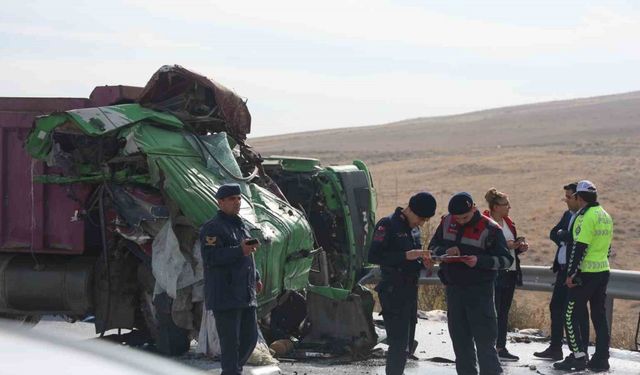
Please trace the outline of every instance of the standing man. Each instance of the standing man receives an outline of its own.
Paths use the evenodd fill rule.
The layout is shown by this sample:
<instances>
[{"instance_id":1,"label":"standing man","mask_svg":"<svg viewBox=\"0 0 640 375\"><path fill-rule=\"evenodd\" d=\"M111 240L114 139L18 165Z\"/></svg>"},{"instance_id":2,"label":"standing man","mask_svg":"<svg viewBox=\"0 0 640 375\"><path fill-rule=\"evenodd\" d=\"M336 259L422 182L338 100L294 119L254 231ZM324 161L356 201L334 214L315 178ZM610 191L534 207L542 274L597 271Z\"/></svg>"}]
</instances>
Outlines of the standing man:
<instances>
[{"instance_id":1,"label":"standing man","mask_svg":"<svg viewBox=\"0 0 640 375\"><path fill-rule=\"evenodd\" d=\"M419 273L426 263L430 268L431 260L429 251L422 250L419 227L435 215L436 201L430 193L422 192L411 197L407 208L398 207L393 214L380 220L377 224L369 252L368 262L380 265L382 277L375 289L378 293L387 336L388 349L386 361L386 375L399 375L403 374L408 355L412 353L417 317L417 288Z\"/></svg>"},{"instance_id":2,"label":"standing man","mask_svg":"<svg viewBox=\"0 0 640 375\"><path fill-rule=\"evenodd\" d=\"M554 287L549 307L550 308L551 328L551 339L550 346L543 351L534 353L535 357L557 360L562 360L564 356L562 348L565 317L568 289L565 283L567 276L567 249L571 249L573 242L571 231L571 225L580 207L576 196L577 182L564 185L564 196L563 200L566 204L568 209L563 215L560 221L550 232L550 238L558 247L555 256L552 269L556 276ZM580 321L580 331L583 337L584 348L585 353L589 340L589 318L588 311L586 307L582 310Z\"/></svg>"},{"instance_id":3,"label":"standing man","mask_svg":"<svg viewBox=\"0 0 640 375\"><path fill-rule=\"evenodd\" d=\"M568 255L568 266L566 284L569 289L568 296L567 310L565 315L569 346L572 353L566 357L564 361L555 363L554 368L564 370L582 370L587 367L592 370L599 371L609 370L609 349L610 337L605 308L606 293L610 271L608 259L613 232L613 222L610 216L599 204L597 200L597 190L594 184L586 179L578 183L575 195L580 209L575 218L572 227L574 245ZM594 354L588 362L584 348L584 335L581 331L580 324L581 313L586 306L589 301L591 308L591 317L596 335L596 349Z\"/></svg>"},{"instance_id":4,"label":"standing man","mask_svg":"<svg viewBox=\"0 0 640 375\"><path fill-rule=\"evenodd\" d=\"M477 354L481 375L497 375L503 372L496 352L497 322L494 301L494 283L498 270L507 270L515 259L510 254L502 231L499 225L491 219L480 214L470 194L464 192L456 194L450 199L448 207L449 214L443 218L428 247L437 255L464 256L460 262L442 263L438 274L441 280L446 286L446 293L448 312L448 326L456 358L456 368L458 375L477 375L476 356Z\"/></svg>"},{"instance_id":5,"label":"standing man","mask_svg":"<svg viewBox=\"0 0 640 375\"><path fill-rule=\"evenodd\" d=\"M220 342L222 375L240 375L244 365L253 351L258 338L256 311L256 292L260 292L262 287L252 254L257 250L258 242L251 239L239 214L241 203L241 192L239 184L225 184L220 187L215 195L219 208L218 214L202 226L200 233L201 248L204 267L205 289L205 302L207 310L212 310Z\"/></svg>"}]
</instances>

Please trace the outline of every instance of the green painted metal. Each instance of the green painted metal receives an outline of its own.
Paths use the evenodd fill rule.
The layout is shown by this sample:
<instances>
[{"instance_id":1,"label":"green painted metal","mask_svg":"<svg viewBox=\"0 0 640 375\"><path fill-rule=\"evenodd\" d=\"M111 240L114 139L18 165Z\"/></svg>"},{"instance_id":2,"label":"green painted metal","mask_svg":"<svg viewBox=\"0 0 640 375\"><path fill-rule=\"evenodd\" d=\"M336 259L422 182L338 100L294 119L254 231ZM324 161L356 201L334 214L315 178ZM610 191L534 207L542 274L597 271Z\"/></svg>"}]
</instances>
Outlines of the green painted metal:
<instances>
[{"instance_id":1,"label":"green painted metal","mask_svg":"<svg viewBox=\"0 0 640 375\"><path fill-rule=\"evenodd\" d=\"M327 286L316 286L310 285L308 288L309 292L315 293L331 299L336 300L342 301L346 300L350 293L350 290L338 288L335 288Z\"/></svg>"},{"instance_id":2,"label":"green painted metal","mask_svg":"<svg viewBox=\"0 0 640 375\"><path fill-rule=\"evenodd\" d=\"M317 171L321 169L320 162L318 159L310 158L295 157L285 156L279 156L276 155L265 158L265 163L275 163L280 164L285 171L294 172L310 172Z\"/></svg>"},{"instance_id":3,"label":"green painted metal","mask_svg":"<svg viewBox=\"0 0 640 375\"><path fill-rule=\"evenodd\" d=\"M225 168L210 162L208 167L205 160L208 155L204 150L197 152L188 140L196 136L161 128L141 124L134 134L136 141L147 155L149 166L154 165L165 178L161 187L173 201L177 203L183 213L198 227L208 220L215 214L217 207L213 198L219 186L227 182L233 181L233 177L226 173L225 169L239 176L240 172L224 133L219 133L212 138L206 139L205 145ZM240 215L250 229L252 236L258 238L262 244L259 251L255 253L256 264L263 277L264 283L264 292L260 294L259 300L261 304L274 300L283 289L301 289L306 287L312 256L287 262L288 257L302 250L311 251L314 244L311 228L303 214L265 189L254 184L237 181L244 190Z\"/></svg>"},{"instance_id":4,"label":"green painted metal","mask_svg":"<svg viewBox=\"0 0 640 375\"><path fill-rule=\"evenodd\" d=\"M56 184L63 185L81 183L86 183L93 184L105 182L112 182L120 184L130 183L139 184L150 184L150 179L148 175L131 175L126 171L118 171L113 174L109 173L104 173L84 175L79 177L72 177L53 175L44 175L34 176L33 181L38 183L47 184Z\"/></svg>"},{"instance_id":5,"label":"green painted metal","mask_svg":"<svg viewBox=\"0 0 640 375\"><path fill-rule=\"evenodd\" d=\"M370 199L370 206L371 208L368 214L368 227L365 248L368 249L372 240L376 222L377 195L376 190L374 186L373 179L369 169L363 161L359 160L354 160L353 163L358 169L365 172L369 183Z\"/></svg>"},{"instance_id":6,"label":"green painted metal","mask_svg":"<svg viewBox=\"0 0 640 375\"><path fill-rule=\"evenodd\" d=\"M68 117L66 114L62 113L38 118L36 121L36 126L27 139L25 147L27 152L35 158L40 159L44 159L50 153L52 144L51 140L52 132L53 130L67 121Z\"/></svg>"},{"instance_id":7,"label":"green painted metal","mask_svg":"<svg viewBox=\"0 0 640 375\"><path fill-rule=\"evenodd\" d=\"M181 211L197 229L218 211L214 195L218 188L226 182L238 182L242 188L242 202L240 215L254 237L260 240L261 246L254 256L264 283L264 289L258 299L261 306L276 299L284 289L300 290L308 286L308 274L312 263L314 244L312 230L304 214L267 190L255 184L235 180L241 173L224 132L206 136L197 136L187 131L175 117L145 109L137 105L125 105L90 111L70 111L40 118L27 141L27 150L34 158L46 159L51 150L51 134L58 127L64 125L66 131L73 131L92 136L112 136L133 142L146 157L150 174L142 176L127 176L122 170L113 174L106 172L90 171L79 177L68 177L40 176L39 181L50 183L99 182L106 180L117 183L133 182L146 184L162 189L168 198L177 204Z\"/></svg>"},{"instance_id":8,"label":"green painted metal","mask_svg":"<svg viewBox=\"0 0 640 375\"><path fill-rule=\"evenodd\" d=\"M260 186L242 180L241 171L231 150L234 143L223 133L202 136L193 134L174 116L149 110L136 104L69 111L39 118L26 143L27 151L35 158L46 159L51 151L53 131L62 126L65 132L74 132L93 137L117 137L125 143L134 145L133 151L121 151L120 156L140 152L145 156L149 170L147 175L134 175L127 170L111 171L95 170L96 166L88 165L77 166L81 173L79 177L53 176L38 176L35 181L58 184L111 182L123 184L132 183L148 185L163 190L167 197L175 203L196 229L216 214L217 207L214 195L220 185L229 182L238 182L242 190L241 216L251 232L263 244L254 256L266 287L259 297L260 307L274 301L284 289L300 290L308 287L308 276L313 258L314 241L312 228L303 213ZM285 171L316 174L327 208L342 217L345 235L342 255L335 260L335 267L347 269L347 276L342 285L345 290L328 292L310 286L327 297L340 299L354 287L356 274L362 265L356 263L356 241L350 217L350 209L338 173L364 170L372 188L371 177L364 163L355 160L354 165L322 168L318 159L274 156L266 159L265 164L278 163ZM375 207L375 195L372 189L371 207ZM375 223L375 216L370 216L371 223Z\"/></svg>"},{"instance_id":9,"label":"green painted metal","mask_svg":"<svg viewBox=\"0 0 640 375\"><path fill-rule=\"evenodd\" d=\"M352 165L350 166L334 166L328 167L319 173L327 183L323 184L323 191L327 200L327 205L330 209L341 211L344 220L350 219L350 210L347 203L347 198L338 177L337 172L342 171L349 171L357 168ZM343 288L350 290L354 287L357 280L355 280L357 268L359 268L356 261L356 241L352 225L346 222L344 227L346 234L346 243L347 247L344 256L348 258L344 260L344 264L348 264L348 277Z\"/></svg>"},{"instance_id":10,"label":"green painted metal","mask_svg":"<svg viewBox=\"0 0 640 375\"><path fill-rule=\"evenodd\" d=\"M151 110L136 104L125 104L115 106L80 109L57 113L37 118L34 129L30 134L27 140L26 147L27 152L35 158L43 159L51 152L53 130L64 125L71 125L69 131L75 131L90 136L101 136L115 131L144 120L151 121L158 125L178 129L184 128L184 124L178 119L172 115Z\"/></svg>"},{"instance_id":11,"label":"green painted metal","mask_svg":"<svg viewBox=\"0 0 640 375\"><path fill-rule=\"evenodd\" d=\"M151 121L155 124L177 129L181 129L185 126L179 119L172 115L156 111L143 107L138 104L124 104L113 106L78 109L65 112L73 121L75 125L81 127L85 134L93 136L99 136L121 128L144 120Z\"/></svg>"}]
</instances>

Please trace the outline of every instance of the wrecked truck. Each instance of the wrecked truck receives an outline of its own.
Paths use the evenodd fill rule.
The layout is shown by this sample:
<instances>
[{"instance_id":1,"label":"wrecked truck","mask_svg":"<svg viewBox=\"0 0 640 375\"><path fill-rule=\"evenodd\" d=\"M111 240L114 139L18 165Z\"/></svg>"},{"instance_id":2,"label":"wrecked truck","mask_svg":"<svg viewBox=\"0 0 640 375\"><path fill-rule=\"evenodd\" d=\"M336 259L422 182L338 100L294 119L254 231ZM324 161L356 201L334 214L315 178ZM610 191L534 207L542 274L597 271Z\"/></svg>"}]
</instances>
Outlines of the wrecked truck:
<instances>
[{"instance_id":1,"label":"wrecked truck","mask_svg":"<svg viewBox=\"0 0 640 375\"><path fill-rule=\"evenodd\" d=\"M351 351L368 350L377 341L370 316L374 305L370 293L356 282L365 272L368 247L375 222L375 195L368 169L361 161L348 165L323 167L316 159L272 156L264 159L246 141L252 122L245 100L218 83L178 66L165 66L156 72L144 88L125 86L97 86L88 99L60 98L0 98L0 199L0 316L34 324L43 315L60 315L71 321L93 319L97 334L114 329L132 329L148 338L162 354L179 355L187 351L193 338L197 338L203 312L203 277L198 234L200 226L216 213L215 191L226 182L240 183L242 191L241 218L262 245L254 257L265 287L258 297L260 324L268 340L294 336L306 345L344 347Z\"/></svg>"}]
</instances>

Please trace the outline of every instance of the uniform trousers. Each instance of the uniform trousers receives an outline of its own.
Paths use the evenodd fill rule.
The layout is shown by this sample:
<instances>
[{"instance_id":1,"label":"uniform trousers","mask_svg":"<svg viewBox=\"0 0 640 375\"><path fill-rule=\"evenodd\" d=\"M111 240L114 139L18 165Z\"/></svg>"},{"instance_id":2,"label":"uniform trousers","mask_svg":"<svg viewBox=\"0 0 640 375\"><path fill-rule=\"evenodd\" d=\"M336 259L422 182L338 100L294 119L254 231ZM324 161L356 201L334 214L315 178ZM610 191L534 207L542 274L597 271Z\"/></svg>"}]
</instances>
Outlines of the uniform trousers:
<instances>
[{"instance_id":1,"label":"uniform trousers","mask_svg":"<svg viewBox=\"0 0 640 375\"><path fill-rule=\"evenodd\" d=\"M567 308L565 316L569 346L573 353L583 352L585 347L584 335L581 328L581 322L582 314L580 313L586 306L588 301L590 305L591 319L593 323L596 336L596 348L594 357L609 359L609 354L610 334L607 320L605 304L606 302L606 292L610 274L608 270L604 272L590 273L582 273L579 275L580 285L569 289ZM577 282L576 277L573 282Z\"/></svg>"},{"instance_id":2,"label":"uniform trousers","mask_svg":"<svg viewBox=\"0 0 640 375\"><path fill-rule=\"evenodd\" d=\"M407 359L413 345L415 334L415 328L417 321L417 285L404 285L399 287L387 286L383 284L377 288L382 309L383 318L387 337L387 343L389 346L386 359L386 375L399 375L403 374Z\"/></svg>"},{"instance_id":3,"label":"uniform trousers","mask_svg":"<svg viewBox=\"0 0 640 375\"><path fill-rule=\"evenodd\" d=\"M495 349L497 334L497 322L494 301L494 282L489 282L468 286L446 285L448 327L456 358L456 369L458 375L478 375L478 369L475 364L479 364L480 375L497 375L503 372Z\"/></svg>"},{"instance_id":4,"label":"uniform trousers","mask_svg":"<svg viewBox=\"0 0 640 375\"><path fill-rule=\"evenodd\" d=\"M495 287L495 306L497 317L498 330L496 348L505 348L508 328L508 319L509 313L513 300L517 282L517 272L508 270L503 271L499 271Z\"/></svg>"},{"instance_id":5,"label":"uniform trousers","mask_svg":"<svg viewBox=\"0 0 640 375\"><path fill-rule=\"evenodd\" d=\"M242 375L242 368L249 358L253 351L256 345L258 336L257 328L256 307L246 307L244 308L232 309L212 312L215 318L216 328L220 339L222 375Z\"/></svg>"},{"instance_id":6,"label":"uniform trousers","mask_svg":"<svg viewBox=\"0 0 640 375\"><path fill-rule=\"evenodd\" d=\"M550 347L560 348L562 347L565 328L565 316L569 289L566 285L566 279L567 275L566 266L561 266L556 275L556 279L551 299L549 306L550 310L551 326L551 340ZM585 352L589 342L589 313L586 304L580 313L579 325Z\"/></svg>"}]
</instances>

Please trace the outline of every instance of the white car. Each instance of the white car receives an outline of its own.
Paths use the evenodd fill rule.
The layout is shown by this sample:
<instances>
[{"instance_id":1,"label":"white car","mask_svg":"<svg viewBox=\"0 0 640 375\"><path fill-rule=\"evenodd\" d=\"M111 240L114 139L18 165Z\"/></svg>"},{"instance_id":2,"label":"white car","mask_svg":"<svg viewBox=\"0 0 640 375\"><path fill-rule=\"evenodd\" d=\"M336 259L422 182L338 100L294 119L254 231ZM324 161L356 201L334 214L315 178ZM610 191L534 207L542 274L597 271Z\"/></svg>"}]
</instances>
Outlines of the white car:
<instances>
[{"instance_id":1,"label":"white car","mask_svg":"<svg viewBox=\"0 0 640 375\"><path fill-rule=\"evenodd\" d=\"M0 323L0 374L42 374L53 375L57 374L74 375L139 375L143 374L172 375L202 375L203 371L191 368L171 360L152 354L119 345L93 339L85 340L71 340L40 331L34 331L7 323Z\"/></svg>"}]
</instances>

